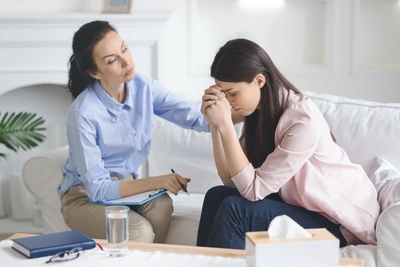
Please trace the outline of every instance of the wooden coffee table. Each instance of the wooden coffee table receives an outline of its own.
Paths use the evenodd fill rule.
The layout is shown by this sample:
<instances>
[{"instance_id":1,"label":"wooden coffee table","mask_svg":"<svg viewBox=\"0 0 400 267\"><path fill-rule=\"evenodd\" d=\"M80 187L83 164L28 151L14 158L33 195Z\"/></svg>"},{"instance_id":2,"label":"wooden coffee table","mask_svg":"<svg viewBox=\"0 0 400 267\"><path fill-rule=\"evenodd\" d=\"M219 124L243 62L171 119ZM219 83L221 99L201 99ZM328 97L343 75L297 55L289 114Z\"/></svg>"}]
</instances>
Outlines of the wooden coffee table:
<instances>
[{"instance_id":1,"label":"wooden coffee table","mask_svg":"<svg viewBox=\"0 0 400 267\"><path fill-rule=\"evenodd\" d=\"M213 248L205 247L190 246L178 245L165 244L149 243L129 242L129 250L138 250L142 251L151 252L159 251L164 253L187 254L198 254L210 256L219 256L235 258L246 258L246 250ZM339 264L344 266L347 265L352 265L360 267L364 267L364 260L356 258L339 258ZM34 234L30 234L16 233L8 238L9 240L23 237L34 236ZM102 246L106 246L106 240L102 239L93 239Z\"/></svg>"}]
</instances>

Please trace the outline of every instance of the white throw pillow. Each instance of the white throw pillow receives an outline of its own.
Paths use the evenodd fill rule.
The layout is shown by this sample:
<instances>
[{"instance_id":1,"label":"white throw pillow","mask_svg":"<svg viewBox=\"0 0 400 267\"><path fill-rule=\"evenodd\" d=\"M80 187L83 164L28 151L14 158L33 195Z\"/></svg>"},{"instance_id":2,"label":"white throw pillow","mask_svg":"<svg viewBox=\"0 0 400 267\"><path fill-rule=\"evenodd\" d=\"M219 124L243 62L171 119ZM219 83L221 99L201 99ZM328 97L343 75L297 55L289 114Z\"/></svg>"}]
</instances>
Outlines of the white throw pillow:
<instances>
[{"instance_id":1,"label":"white throw pillow","mask_svg":"<svg viewBox=\"0 0 400 267\"><path fill-rule=\"evenodd\" d=\"M382 211L391 205L395 203L400 201L400 172L391 164L387 161L380 157L376 157L374 161L369 170L368 175L375 186L378 193L378 201L380 205Z\"/></svg>"},{"instance_id":2,"label":"white throw pillow","mask_svg":"<svg viewBox=\"0 0 400 267\"><path fill-rule=\"evenodd\" d=\"M377 224L376 230L377 244L377 267L390 267L399 266L400 260L400 255L399 251L400 243L400 229L399 225L400 217L400 203L395 203L384 210L379 217Z\"/></svg>"},{"instance_id":3,"label":"white throw pillow","mask_svg":"<svg viewBox=\"0 0 400 267\"><path fill-rule=\"evenodd\" d=\"M377 246L373 245L365 245L359 244L361 245L350 245L340 248L340 257L347 258L360 258L364 259L365 263L365 267L377 267Z\"/></svg>"}]
</instances>

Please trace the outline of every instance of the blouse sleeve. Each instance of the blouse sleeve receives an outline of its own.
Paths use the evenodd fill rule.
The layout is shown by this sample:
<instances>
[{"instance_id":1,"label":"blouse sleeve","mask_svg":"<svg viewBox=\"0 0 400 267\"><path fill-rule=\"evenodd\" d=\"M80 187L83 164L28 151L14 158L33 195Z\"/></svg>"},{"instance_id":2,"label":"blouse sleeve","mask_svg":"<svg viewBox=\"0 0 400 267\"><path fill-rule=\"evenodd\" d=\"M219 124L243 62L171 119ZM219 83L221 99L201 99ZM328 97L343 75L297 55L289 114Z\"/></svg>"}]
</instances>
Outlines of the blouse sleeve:
<instances>
[{"instance_id":1,"label":"blouse sleeve","mask_svg":"<svg viewBox=\"0 0 400 267\"><path fill-rule=\"evenodd\" d=\"M182 98L173 92L168 90L168 89L156 80L152 80L150 84L152 90L153 96L154 114L161 117L182 127L182 128L194 130L200 132L210 132L209 124L201 112L201 104L193 101L189 101Z\"/></svg>"},{"instance_id":2,"label":"blouse sleeve","mask_svg":"<svg viewBox=\"0 0 400 267\"><path fill-rule=\"evenodd\" d=\"M229 180L225 180L221 179L222 182L224 186L232 188L236 188L235 184L234 183L231 179Z\"/></svg>"},{"instance_id":3,"label":"blouse sleeve","mask_svg":"<svg viewBox=\"0 0 400 267\"><path fill-rule=\"evenodd\" d=\"M70 146L70 160L73 160L80 179L86 187L86 192L90 199L94 201L99 201L110 200L120 198L119 181L112 181L110 178L109 171L105 169L99 146L96 143L96 126L94 121L76 112L71 112L68 122L68 142Z\"/></svg>"},{"instance_id":4,"label":"blouse sleeve","mask_svg":"<svg viewBox=\"0 0 400 267\"><path fill-rule=\"evenodd\" d=\"M243 197L251 201L261 200L271 193L278 192L281 187L293 177L310 158L314 152L320 138L321 132L320 122L318 116L314 116L306 101L302 101L294 104L287 109L282 116L277 126L275 137L276 148L266 159L262 165L256 169L250 164L232 178L232 180Z\"/></svg>"}]
</instances>

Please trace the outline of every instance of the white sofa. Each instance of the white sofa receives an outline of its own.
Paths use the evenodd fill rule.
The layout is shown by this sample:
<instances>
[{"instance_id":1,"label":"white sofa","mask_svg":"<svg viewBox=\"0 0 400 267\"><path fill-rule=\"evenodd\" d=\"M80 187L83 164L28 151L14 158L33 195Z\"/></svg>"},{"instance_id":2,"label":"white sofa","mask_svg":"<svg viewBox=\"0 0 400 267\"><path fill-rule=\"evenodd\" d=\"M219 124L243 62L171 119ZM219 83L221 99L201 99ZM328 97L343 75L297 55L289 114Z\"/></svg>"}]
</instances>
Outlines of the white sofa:
<instances>
[{"instance_id":1,"label":"white sofa","mask_svg":"<svg viewBox=\"0 0 400 267\"><path fill-rule=\"evenodd\" d=\"M374 160L378 156L390 162L395 168L400 169L400 143L398 139L400 135L400 104L387 104L370 102L329 95L306 92L318 106L326 118L338 142L347 152L351 160L363 166L368 173L375 179L378 189L384 188L385 193L381 197L391 200L384 203L389 206L382 211L377 224L377 246L369 245L348 246L340 250L343 257L360 257L366 259L366 267L379 266L399 266L400 260L400 203L395 203L393 187L385 188L389 184L400 180L400 176L397 170L388 170L388 165L382 165ZM175 208L166 241L170 244L195 245L198 225L204 194L211 187L221 184L216 172L212 154L210 134L185 130L157 117L155 121L154 136L151 152L147 160L141 168L142 175L156 175L168 173L171 168L183 176L193 178L188 188L191 196L181 193L177 196L172 195ZM68 154L68 147L63 147L36 155L25 163L23 170L24 183L37 200L42 212L46 233L62 231L67 229L60 212L60 202L56 189L62 178L62 167ZM238 134L241 129L241 125L237 125ZM396 180L387 182L388 178Z\"/></svg>"}]
</instances>

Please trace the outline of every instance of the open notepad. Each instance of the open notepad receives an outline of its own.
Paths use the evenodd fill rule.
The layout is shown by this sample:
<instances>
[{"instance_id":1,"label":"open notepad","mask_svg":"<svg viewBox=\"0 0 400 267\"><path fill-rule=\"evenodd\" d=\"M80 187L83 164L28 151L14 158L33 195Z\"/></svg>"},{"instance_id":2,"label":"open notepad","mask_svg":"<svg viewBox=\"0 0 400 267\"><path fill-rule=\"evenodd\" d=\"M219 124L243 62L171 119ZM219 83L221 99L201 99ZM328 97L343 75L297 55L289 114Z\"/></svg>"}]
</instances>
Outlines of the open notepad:
<instances>
[{"instance_id":1,"label":"open notepad","mask_svg":"<svg viewBox=\"0 0 400 267\"><path fill-rule=\"evenodd\" d=\"M100 202L88 201L91 203L107 205L141 205L168 192L167 190L163 189L161 190L154 190L148 191L130 196L118 199L108 201L104 201Z\"/></svg>"}]
</instances>

